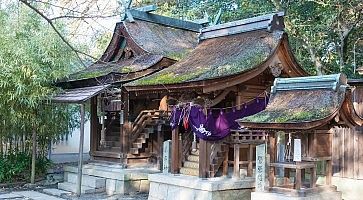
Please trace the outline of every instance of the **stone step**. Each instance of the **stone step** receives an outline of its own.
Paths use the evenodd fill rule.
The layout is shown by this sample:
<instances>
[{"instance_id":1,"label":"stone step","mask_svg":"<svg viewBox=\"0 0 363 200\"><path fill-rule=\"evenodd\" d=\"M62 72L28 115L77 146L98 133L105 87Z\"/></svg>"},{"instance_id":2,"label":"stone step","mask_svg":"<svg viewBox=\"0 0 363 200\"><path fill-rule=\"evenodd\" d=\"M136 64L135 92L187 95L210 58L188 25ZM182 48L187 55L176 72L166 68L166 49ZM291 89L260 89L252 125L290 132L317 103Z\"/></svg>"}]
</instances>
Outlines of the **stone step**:
<instances>
[{"instance_id":1,"label":"stone step","mask_svg":"<svg viewBox=\"0 0 363 200\"><path fill-rule=\"evenodd\" d=\"M58 183L58 189L67 191L71 192L76 193L77 187L78 186L74 183L66 182L62 182L64 183ZM82 185L81 188L81 193L84 194L97 193L106 191L105 190L105 188L94 188Z\"/></svg>"},{"instance_id":2,"label":"stone step","mask_svg":"<svg viewBox=\"0 0 363 200\"><path fill-rule=\"evenodd\" d=\"M82 178L82 185L94 188L105 188L106 184L106 179L104 178L94 177L96 176L83 175ZM68 182L76 184L77 182L77 174L68 172L65 172L64 175L65 180Z\"/></svg>"},{"instance_id":3,"label":"stone step","mask_svg":"<svg viewBox=\"0 0 363 200\"><path fill-rule=\"evenodd\" d=\"M187 161L199 162L199 156L194 155L190 155L187 157Z\"/></svg>"},{"instance_id":4,"label":"stone step","mask_svg":"<svg viewBox=\"0 0 363 200\"><path fill-rule=\"evenodd\" d=\"M113 179L122 180L124 179L124 174L120 173L120 168L116 168L108 167L108 168L101 166L92 166L88 165L84 167L83 168L83 174L86 175L101 177ZM64 169L65 172L69 172L76 173L78 172L78 168L75 166L65 166Z\"/></svg>"},{"instance_id":5,"label":"stone step","mask_svg":"<svg viewBox=\"0 0 363 200\"><path fill-rule=\"evenodd\" d=\"M186 161L184 163L184 167L190 168L199 169L199 163L198 162Z\"/></svg>"},{"instance_id":6,"label":"stone step","mask_svg":"<svg viewBox=\"0 0 363 200\"><path fill-rule=\"evenodd\" d=\"M197 169L191 168L183 167L180 169L180 173L186 175L195 176L199 176L199 169Z\"/></svg>"}]
</instances>

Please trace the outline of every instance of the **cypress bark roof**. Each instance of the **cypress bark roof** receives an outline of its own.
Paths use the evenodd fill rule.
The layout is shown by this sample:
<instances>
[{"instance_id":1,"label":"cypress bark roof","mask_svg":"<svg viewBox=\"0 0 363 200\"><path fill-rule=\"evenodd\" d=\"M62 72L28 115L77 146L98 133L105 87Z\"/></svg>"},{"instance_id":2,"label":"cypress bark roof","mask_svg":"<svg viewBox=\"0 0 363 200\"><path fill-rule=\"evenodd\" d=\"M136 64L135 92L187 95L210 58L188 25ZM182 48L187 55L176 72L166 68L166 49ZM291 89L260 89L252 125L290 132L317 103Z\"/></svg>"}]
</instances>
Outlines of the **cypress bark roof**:
<instances>
[{"instance_id":1,"label":"cypress bark roof","mask_svg":"<svg viewBox=\"0 0 363 200\"><path fill-rule=\"evenodd\" d=\"M240 125L248 128L259 129L310 129L327 124L335 118L339 119L349 126L360 125L363 123L363 119L356 114L352 101L350 88L344 75L338 74L337 75L319 76L292 78L277 78L272 88L270 100L265 110L261 112L251 116L243 118L238 121Z\"/></svg>"},{"instance_id":2,"label":"cypress bark roof","mask_svg":"<svg viewBox=\"0 0 363 200\"><path fill-rule=\"evenodd\" d=\"M116 24L113 36L106 50L99 60L87 68L71 75L67 80L61 82L68 82L84 80L110 75L111 73L116 74L127 74L142 71L155 65L163 59L167 59L173 62L171 64L182 58L194 48L195 48L198 42L198 33L194 31L171 27L161 24L135 19L135 22L121 22ZM114 80L118 82L123 80Z\"/></svg>"},{"instance_id":3,"label":"cypress bark roof","mask_svg":"<svg viewBox=\"0 0 363 200\"><path fill-rule=\"evenodd\" d=\"M171 84L188 82L205 80L229 76L245 72L259 65L269 58L278 45L283 35L282 31L269 32L264 30L259 30L250 32L203 40L188 56L177 63L163 70L151 75L127 84L129 86L151 85L164 84Z\"/></svg>"}]
</instances>

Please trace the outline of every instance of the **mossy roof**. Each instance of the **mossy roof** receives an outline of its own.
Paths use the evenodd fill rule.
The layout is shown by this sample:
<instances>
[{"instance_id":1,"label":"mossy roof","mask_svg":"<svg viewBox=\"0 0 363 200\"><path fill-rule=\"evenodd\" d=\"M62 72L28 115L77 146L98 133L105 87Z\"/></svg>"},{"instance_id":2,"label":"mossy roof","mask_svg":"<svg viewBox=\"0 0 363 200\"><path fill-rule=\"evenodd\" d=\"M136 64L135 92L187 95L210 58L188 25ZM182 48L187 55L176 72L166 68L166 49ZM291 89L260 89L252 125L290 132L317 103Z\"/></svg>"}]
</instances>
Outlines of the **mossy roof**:
<instances>
[{"instance_id":1,"label":"mossy roof","mask_svg":"<svg viewBox=\"0 0 363 200\"><path fill-rule=\"evenodd\" d=\"M173 84L213 79L238 74L244 72L259 66L273 53L282 37L283 33L282 31L276 31L272 33L261 30L239 34L203 40L198 46L183 59L175 64L159 72L127 84L129 86L155 85L164 84Z\"/></svg>"},{"instance_id":2,"label":"mossy roof","mask_svg":"<svg viewBox=\"0 0 363 200\"><path fill-rule=\"evenodd\" d=\"M96 63L85 69L79 72L73 74L69 77L68 81L86 79L104 76L111 73L127 74L128 73L144 70L154 65L160 61L162 60L163 56L159 55L145 54L146 55L137 56L130 59L122 60L117 61L119 62L105 63Z\"/></svg>"},{"instance_id":3,"label":"mossy roof","mask_svg":"<svg viewBox=\"0 0 363 200\"><path fill-rule=\"evenodd\" d=\"M345 96L345 92L339 91L337 92L332 90L326 89L320 89L316 90L302 90L284 91L280 91L276 93L271 95L271 98L265 110L258 113L254 115L246 117L238 121L241 122L266 123L293 123L310 122L315 121L326 118L331 115L340 108Z\"/></svg>"},{"instance_id":4,"label":"mossy roof","mask_svg":"<svg viewBox=\"0 0 363 200\"><path fill-rule=\"evenodd\" d=\"M123 22L130 37L134 40L136 44L147 52L154 54L162 55L172 59L179 60L185 56L189 52L197 46L198 42L198 33L191 31L175 28L155 23L140 20L136 20L133 22Z\"/></svg>"}]
</instances>

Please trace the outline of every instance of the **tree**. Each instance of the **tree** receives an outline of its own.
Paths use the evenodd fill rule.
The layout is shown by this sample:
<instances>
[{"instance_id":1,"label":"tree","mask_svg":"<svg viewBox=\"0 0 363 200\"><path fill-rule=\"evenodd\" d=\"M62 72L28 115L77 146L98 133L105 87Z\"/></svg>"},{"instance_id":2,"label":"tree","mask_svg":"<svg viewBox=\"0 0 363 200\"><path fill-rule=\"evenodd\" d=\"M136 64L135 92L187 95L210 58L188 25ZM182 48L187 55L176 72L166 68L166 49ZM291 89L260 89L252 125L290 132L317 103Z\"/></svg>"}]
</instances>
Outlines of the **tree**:
<instances>
[{"instance_id":1,"label":"tree","mask_svg":"<svg viewBox=\"0 0 363 200\"><path fill-rule=\"evenodd\" d=\"M68 106L60 105L47 105L47 100L57 90L51 85L57 80L65 77L74 70L74 66L80 65L75 55L69 47L55 34L54 30L35 13L23 6L15 5L9 6L5 9L0 10L0 23L2 28L0 30L0 69L2 73L0 75L0 135L2 143L4 138L9 138L18 141L13 138L25 138L30 139L30 134L37 136L37 143L43 150L50 140L57 140L61 135L69 133L75 126L76 122L73 108ZM24 151L29 154L30 147L26 148L20 149L11 148L10 151ZM41 151L39 154L44 156ZM60 27L59 31L63 31ZM32 178L34 182L34 175Z\"/></svg>"}]
</instances>

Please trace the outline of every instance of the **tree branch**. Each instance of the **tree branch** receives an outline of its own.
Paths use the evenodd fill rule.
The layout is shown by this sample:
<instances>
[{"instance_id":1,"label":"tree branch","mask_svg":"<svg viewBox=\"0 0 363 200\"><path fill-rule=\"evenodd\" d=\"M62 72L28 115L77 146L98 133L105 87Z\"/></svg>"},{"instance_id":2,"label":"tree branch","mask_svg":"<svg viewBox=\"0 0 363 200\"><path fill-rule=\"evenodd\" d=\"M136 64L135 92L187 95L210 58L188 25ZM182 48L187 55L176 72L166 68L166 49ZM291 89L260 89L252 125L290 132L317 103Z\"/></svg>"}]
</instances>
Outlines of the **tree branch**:
<instances>
[{"instance_id":1,"label":"tree branch","mask_svg":"<svg viewBox=\"0 0 363 200\"><path fill-rule=\"evenodd\" d=\"M81 19L96 18L108 18L117 16L119 15L115 14L113 15L106 15L108 16L97 15L91 16L93 15L87 16L79 16L67 15L59 16L52 18L49 19L52 21L65 18L72 19Z\"/></svg>"},{"instance_id":2,"label":"tree branch","mask_svg":"<svg viewBox=\"0 0 363 200\"><path fill-rule=\"evenodd\" d=\"M50 19L41 12L35 7L32 5L26 0L18 0L28 7L34 11L38 14L45 20L48 22L48 23L56 33L67 46L73 51L84 66L87 67L83 61L79 54L81 54L89 57L95 60L99 60L98 59L88 54L81 51L80 51L72 46L67 40L59 31L55 26L52 21L51 19Z\"/></svg>"}]
</instances>

